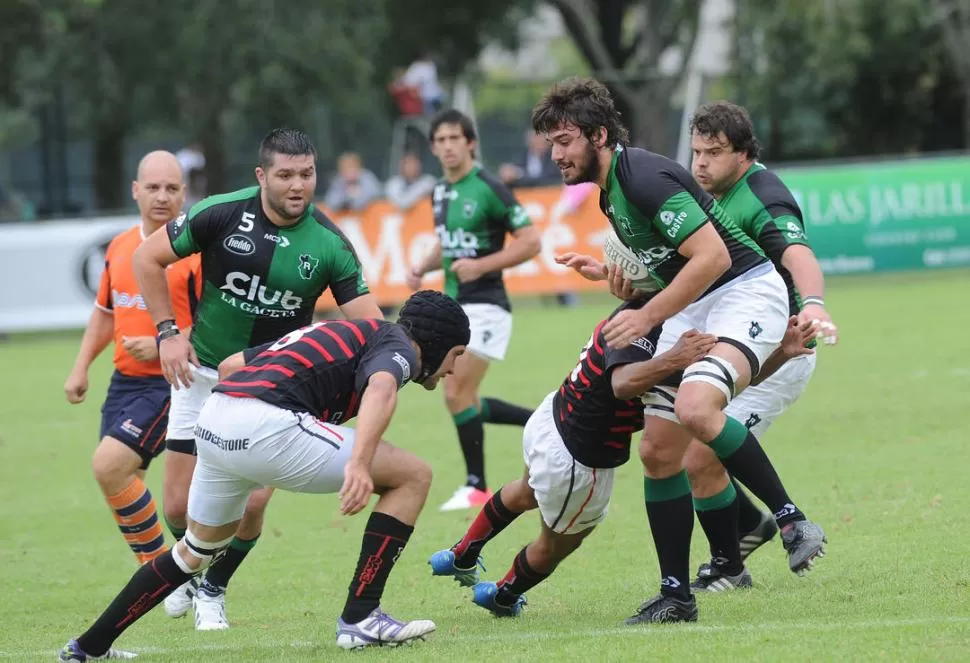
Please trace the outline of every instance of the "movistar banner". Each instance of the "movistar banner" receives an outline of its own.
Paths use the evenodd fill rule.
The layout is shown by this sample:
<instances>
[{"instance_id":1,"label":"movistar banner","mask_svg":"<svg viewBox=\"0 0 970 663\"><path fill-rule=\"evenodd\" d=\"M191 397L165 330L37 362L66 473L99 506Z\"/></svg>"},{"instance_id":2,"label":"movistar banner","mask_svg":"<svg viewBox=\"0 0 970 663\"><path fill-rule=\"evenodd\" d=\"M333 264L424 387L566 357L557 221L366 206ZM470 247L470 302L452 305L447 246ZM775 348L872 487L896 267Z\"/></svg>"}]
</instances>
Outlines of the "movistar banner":
<instances>
[{"instance_id":1,"label":"movistar banner","mask_svg":"<svg viewBox=\"0 0 970 663\"><path fill-rule=\"evenodd\" d=\"M970 265L970 156L775 169L793 192L804 214L809 239L826 273L862 272Z\"/></svg>"}]
</instances>

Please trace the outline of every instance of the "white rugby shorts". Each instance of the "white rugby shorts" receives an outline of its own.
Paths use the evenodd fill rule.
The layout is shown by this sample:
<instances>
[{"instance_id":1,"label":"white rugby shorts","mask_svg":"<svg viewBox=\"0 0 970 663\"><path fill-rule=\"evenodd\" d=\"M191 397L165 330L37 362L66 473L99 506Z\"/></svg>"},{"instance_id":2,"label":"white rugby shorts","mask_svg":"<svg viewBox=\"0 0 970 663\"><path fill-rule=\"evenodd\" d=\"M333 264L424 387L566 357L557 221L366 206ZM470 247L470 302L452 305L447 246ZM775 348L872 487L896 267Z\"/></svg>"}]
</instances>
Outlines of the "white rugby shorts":
<instances>
[{"instance_id":1,"label":"white rugby shorts","mask_svg":"<svg viewBox=\"0 0 970 663\"><path fill-rule=\"evenodd\" d=\"M484 359L488 360L501 361L505 357L512 333L512 317L509 311L497 305L480 303L472 303L461 305L469 320L470 330L470 340L467 350Z\"/></svg>"},{"instance_id":2,"label":"white rugby shorts","mask_svg":"<svg viewBox=\"0 0 970 663\"><path fill-rule=\"evenodd\" d=\"M815 369L817 357L813 354L794 358L785 363L778 371L759 385L749 386L727 405L725 413L744 424L760 440L774 421L797 401L806 388Z\"/></svg>"},{"instance_id":3,"label":"white rugby shorts","mask_svg":"<svg viewBox=\"0 0 970 663\"><path fill-rule=\"evenodd\" d=\"M194 521L204 525L217 526L234 522L242 518L250 492L265 485L293 492L316 493L334 493L339 491L344 480L343 470L351 455L355 438L354 429L325 423L307 413L295 413L252 398L239 398L215 392L202 408L195 431L198 458L189 490L188 515Z\"/></svg>"},{"instance_id":4,"label":"white rugby shorts","mask_svg":"<svg viewBox=\"0 0 970 663\"><path fill-rule=\"evenodd\" d=\"M563 442L554 422L553 403L555 391L546 397L527 422L523 432L523 447L525 463L528 469L528 483L534 492L543 521L553 531L560 534L575 534L593 527L604 520L607 514L613 488L615 469L589 468L573 458Z\"/></svg>"},{"instance_id":5,"label":"white rugby shorts","mask_svg":"<svg viewBox=\"0 0 970 663\"><path fill-rule=\"evenodd\" d=\"M178 390L172 388L167 432L166 439L177 440L191 440L194 436L194 428L203 407L218 382L218 371L207 367L197 367L189 364L194 380L188 388L180 384Z\"/></svg>"}]
</instances>

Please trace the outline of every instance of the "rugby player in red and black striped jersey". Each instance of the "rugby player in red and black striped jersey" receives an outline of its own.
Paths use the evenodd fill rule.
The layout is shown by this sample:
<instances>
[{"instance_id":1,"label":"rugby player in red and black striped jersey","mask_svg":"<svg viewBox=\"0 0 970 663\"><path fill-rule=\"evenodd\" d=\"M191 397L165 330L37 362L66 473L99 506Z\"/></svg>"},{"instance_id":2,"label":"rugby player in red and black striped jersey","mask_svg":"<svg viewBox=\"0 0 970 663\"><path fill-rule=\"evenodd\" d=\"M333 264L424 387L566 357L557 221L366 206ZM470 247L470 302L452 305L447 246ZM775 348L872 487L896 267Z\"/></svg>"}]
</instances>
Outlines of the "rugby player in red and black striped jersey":
<instances>
[{"instance_id":1,"label":"rugby player in red and black striped jersey","mask_svg":"<svg viewBox=\"0 0 970 663\"><path fill-rule=\"evenodd\" d=\"M502 487L486 504L460 541L449 549L436 552L429 561L434 575L453 576L462 586L473 586L473 602L500 616L517 616L525 604L524 592L544 580L606 516L613 486L614 469L629 460L632 434L644 427L643 410L639 396L663 381L679 381L681 371L705 355L717 341L716 336L687 330L668 351L654 355L661 327L655 328L623 349L609 348L603 330L609 320L622 311L642 308L648 299L640 298L624 304L598 325L580 354L580 361L558 389L547 396L527 423L523 436L525 476ZM538 507L542 516L540 536L519 552L505 577L497 583L478 581L479 556L484 545L524 512ZM793 317L781 348L766 361L759 381L774 373L789 357L812 351L803 348L814 332L810 325L799 326Z\"/></svg>"},{"instance_id":2,"label":"rugby player in red and black striped jersey","mask_svg":"<svg viewBox=\"0 0 970 663\"><path fill-rule=\"evenodd\" d=\"M527 423L522 436L526 469L524 477L504 485L486 504L461 540L451 548L435 553L429 561L434 575L451 575L463 586L474 586L474 602L498 615L517 616L525 602L524 592L546 578L606 516L613 485L614 469L629 460L632 433L643 428L643 409L638 397L646 390L704 356L717 340L714 336L688 331L670 351L654 356L660 326L622 349L608 348L603 336L603 327L618 311L641 308L648 300L640 299L624 304L598 325L580 354L580 361L557 390L547 396ZM478 559L483 546L525 511L539 508L542 519L540 536L517 554L507 575L498 583L478 582Z\"/></svg>"},{"instance_id":3,"label":"rugby player in red and black striped jersey","mask_svg":"<svg viewBox=\"0 0 970 663\"><path fill-rule=\"evenodd\" d=\"M189 494L188 532L172 551L143 566L89 630L68 644L61 653L61 660L84 661L110 652L115 659L126 657L109 647L124 630L191 577L201 572L231 541L251 491L265 485L296 492L340 493L342 513L352 516L366 506L372 491L380 496L365 528L359 559L337 627L337 645L346 649L386 644L393 645L423 637L437 628L431 620L399 621L385 614L379 606L385 583L410 536L431 484L431 469L424 461L381 440L395 409L398 389L411 380L433 390L442 376L449 374L470 340L468 317L456 302L440 292L426 290L415 293L403 306L396 324L380 320L330 321L298 329L277 341L226 358L220 366L221 380L203 407L195 429L198 459ZM339 425L356 416L356 430Z\"/></svg>"}]
</instances>

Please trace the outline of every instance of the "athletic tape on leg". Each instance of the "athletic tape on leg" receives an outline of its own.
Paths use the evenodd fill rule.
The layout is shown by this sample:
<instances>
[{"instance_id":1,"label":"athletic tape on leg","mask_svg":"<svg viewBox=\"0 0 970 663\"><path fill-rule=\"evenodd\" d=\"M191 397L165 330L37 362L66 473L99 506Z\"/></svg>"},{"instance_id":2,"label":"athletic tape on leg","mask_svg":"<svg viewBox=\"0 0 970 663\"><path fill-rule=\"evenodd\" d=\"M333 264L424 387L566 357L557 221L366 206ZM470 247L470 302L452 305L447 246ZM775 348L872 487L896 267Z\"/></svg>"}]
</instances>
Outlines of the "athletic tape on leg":
<instances>
[{"instance_id":1,"label":"athletic tape on leg","mask_svg":"<svg viewBox=\"0 0 970 663\"><path fill-rule=\"evenodd\" d=\"M644 406L644 416L655 416L676 423L680 423L674 411L674 404L677 392L676 388L657 385L641 395L640 399Z\"/></svg>"},{"instance_id":2,"label":"athletic tape on leg","mask_svg":"<svg viewBox=\"0 0 970 663\"><path fill-rule=\"evenodd\" d=\"M702 382L718 388L724 395L727 401L731 401L735 394L735 386L739 373L731 363L719 357L708 355L684 369L684 376L681 385L691 382Z\"/></svg>"},{"instance_id":3,"label":"athletic tape on leg","mask_svg":"<svg viewBox=\"0 0 970 663\"><path fill-rule=\"evenodd\" d=\"M218 554L227 548L233 539L232 535L222 541L214 542L203 541L190 531L187 531L181 542L185 545L189 553L201 561L201 565L196 569L190 569L177 552L177 546L172 550L175 561L181 569L187 573L197 573L207 568Z\"/></svg>"}]
</instances>

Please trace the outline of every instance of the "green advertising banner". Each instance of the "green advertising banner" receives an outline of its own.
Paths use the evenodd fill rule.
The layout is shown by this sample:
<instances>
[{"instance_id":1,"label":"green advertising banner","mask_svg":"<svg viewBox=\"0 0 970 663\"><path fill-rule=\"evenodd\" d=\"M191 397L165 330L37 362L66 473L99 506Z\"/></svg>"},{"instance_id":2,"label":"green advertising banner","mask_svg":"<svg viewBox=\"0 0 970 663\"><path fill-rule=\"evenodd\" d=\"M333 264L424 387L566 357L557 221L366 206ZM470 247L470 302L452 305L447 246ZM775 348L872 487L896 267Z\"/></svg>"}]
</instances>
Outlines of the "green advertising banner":
<instances>
[{"instance_id":1,"label":"green advertising banner","mask_svg":"<svg viewBox=\"0 0 970 663\"><path fill-rule=\"evenodd\" d=\"M825 273L840 273L915 269L970 265L970 156L803 167L779 167L776 172L793 192L803 212L809 239Z\"/></svg>"}]
</instances>

